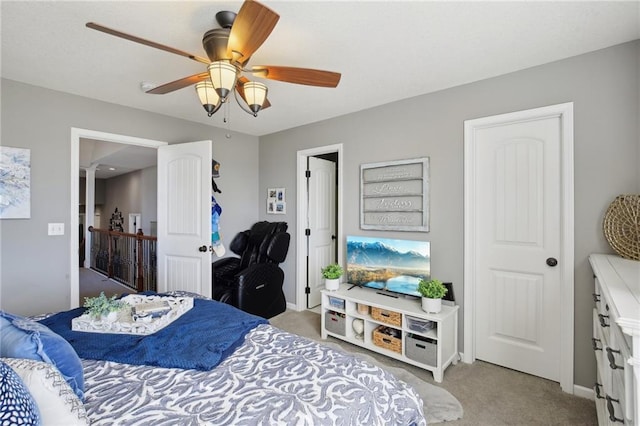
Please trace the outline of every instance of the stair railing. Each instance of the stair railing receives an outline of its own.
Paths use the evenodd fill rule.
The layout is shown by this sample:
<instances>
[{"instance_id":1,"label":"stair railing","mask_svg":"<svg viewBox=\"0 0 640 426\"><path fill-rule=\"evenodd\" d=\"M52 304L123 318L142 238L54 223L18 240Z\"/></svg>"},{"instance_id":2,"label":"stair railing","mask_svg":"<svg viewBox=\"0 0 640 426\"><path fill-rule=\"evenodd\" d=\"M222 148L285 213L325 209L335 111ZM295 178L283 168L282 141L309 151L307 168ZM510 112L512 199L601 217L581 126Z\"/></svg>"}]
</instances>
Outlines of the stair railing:
<instances>
[{"instance_id":1,"label":"stair railing","mask_svg":"<svg viewBox=\"0 0 640 426\"><path fill-rule=\"evenodd\" d=\"M136 234L132 234L110 230L100 229L91 226L87 229L92 233L91 243L90 268L100 272L136 291L157 291L157 238L153 236L145 236L140 228Z\"/></svg>"}]
</instances>

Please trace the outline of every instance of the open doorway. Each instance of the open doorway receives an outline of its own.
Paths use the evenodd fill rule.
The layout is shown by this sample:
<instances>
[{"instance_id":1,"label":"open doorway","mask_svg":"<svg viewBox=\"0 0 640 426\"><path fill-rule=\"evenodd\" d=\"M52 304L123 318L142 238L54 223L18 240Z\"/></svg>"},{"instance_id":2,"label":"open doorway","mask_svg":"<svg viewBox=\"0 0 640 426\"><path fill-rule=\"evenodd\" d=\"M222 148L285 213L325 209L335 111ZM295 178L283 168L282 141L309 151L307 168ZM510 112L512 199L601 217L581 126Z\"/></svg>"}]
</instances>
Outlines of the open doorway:
<instances>
[{"instance_id":1,"label":"open doorway","mask_svg":"<svg viewBox=\"0 0 640 426\"><path fill-rule=\"evenodd\" d=\"M70 236L71 240L70 249L70 307L75 308L81 304L80 291L80 260L79 251L82 244L80 237L80 217L79 210L80 190L79 186L80 178L80 145L82 140L100 141L110 143L121 144L138 147L144 147L156 150L162 146L167 145L166 142L145 139L84 129L71 128L71 173ZM87 206L92 206L86 209L84 217L84 244L87 245L90 237L86 231L88 225L93 225L94 216L93 201L93 194L85 200ZM104 278L90 276L90 278L100 279ZM99 282L99 285L107 284Z\"/></svg>"},{"instance_id":2,"label":"open doorway","mask_svg":"<svg viewBox=\"0 0 640 426\"><path fill-rule=\"evenodd\" d=\"M319 269L333 262L343 263L342 208L342 171L343 167L342 144L328 146L299 151L297 157L297 250L296 255L297 273L296 304L298 310L310 309L319 304L319 291L323 285Z\"/></svg>"}]
</instances>

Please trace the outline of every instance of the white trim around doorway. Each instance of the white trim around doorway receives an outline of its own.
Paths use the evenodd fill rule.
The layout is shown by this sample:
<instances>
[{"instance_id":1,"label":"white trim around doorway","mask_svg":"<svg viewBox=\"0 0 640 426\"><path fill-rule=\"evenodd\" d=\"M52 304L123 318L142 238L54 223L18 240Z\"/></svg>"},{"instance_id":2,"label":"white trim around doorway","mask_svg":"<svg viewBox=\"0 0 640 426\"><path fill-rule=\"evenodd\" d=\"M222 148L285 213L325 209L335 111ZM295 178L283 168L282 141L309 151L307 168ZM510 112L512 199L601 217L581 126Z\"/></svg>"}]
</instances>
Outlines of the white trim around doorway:
<instances>
[{"instance_id":1,"label":"white trim around doorway","mask_svg":"<svg viewBox=\"0 0 640 426\"><path fill-rule=\"evenodd\" d=\"M307 158L314 156L336 152L338 156L337 171L338 188L337 189L337 238L338 258L340 261L343 257L343 186L343 166L344 162L343 153L343 144L330 145L303 150L297 152L297 201L296 218L297 226L296 233L297 237L296 246L296 303L295 310L301 311L306 309L306 295L304 291L307 279L307 264L306 260L307 252L307 239L305 234L305 230L308 226L307 217L307 189L305 173L307 169Z\"/></svg>"},{"instance_id":2,"label":"white trim around doorway","mask_svg":"<svg viewBox=\"0 0 640 426\"><path fill-rule=\"evenodd\" d=\"M79 204L79 163L80 139L92 139L102 141L147 147L156 149L161 146L168 145L168 142L154 140L122 135L72 127L70 140L71 152L70 189L71 187L70 214L70 269L69 273L70 281L70 308L73 309L79 306L79 258L77 254L79 249L79 234L78 230L79 224L78 208Z\"/></svg>"}]
</instances>

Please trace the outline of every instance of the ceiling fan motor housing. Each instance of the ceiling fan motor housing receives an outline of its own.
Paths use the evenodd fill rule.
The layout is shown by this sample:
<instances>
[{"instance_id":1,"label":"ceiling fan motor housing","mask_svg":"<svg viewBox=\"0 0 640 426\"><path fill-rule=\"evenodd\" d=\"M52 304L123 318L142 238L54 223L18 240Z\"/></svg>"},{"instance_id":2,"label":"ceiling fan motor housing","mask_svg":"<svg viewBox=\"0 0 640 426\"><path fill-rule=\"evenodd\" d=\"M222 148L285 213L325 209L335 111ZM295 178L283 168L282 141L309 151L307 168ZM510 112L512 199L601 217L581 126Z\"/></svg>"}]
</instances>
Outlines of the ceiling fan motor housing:
<instances>
[{"instance_id":1,"label":"ceiling fan motor housing","mask_svg":"<svg viewBox=\"0 0 640 426\"><path fill-rule=\"evenodd\" d=\"M220 60L230 60L231 58L227 57L227 47L230 30L229 28L218 28L207 31L204 35L202 42L205 51L209 59L213 62Z\"/></svg>"},{"instance_id":2,"label":"ceiling fan motor housing","mask_svg":"<svg viewBox=\"0 0 640 426\"><path fill-rule=\"evenodd\" d=\"M216 14L216 20L221 27L207 31L203 37L203 47L209 59L213 62L219 60L230 59L232 58L227 57L227 46L230 32L237 15L235 12L227 11L221 11Z\"/></svg>"}]
</instances>

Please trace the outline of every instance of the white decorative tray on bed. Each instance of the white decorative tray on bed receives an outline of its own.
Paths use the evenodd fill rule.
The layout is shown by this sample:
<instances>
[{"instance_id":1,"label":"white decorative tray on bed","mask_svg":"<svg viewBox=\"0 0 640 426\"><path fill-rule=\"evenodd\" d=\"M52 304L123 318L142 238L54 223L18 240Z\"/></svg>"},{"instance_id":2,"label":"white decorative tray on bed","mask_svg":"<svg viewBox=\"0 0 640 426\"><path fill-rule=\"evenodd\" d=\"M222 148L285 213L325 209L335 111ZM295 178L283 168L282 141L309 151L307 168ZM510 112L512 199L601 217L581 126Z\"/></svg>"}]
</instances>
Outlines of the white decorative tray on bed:
<instances>
[{"instance_id":1,"label":"white decorative tray on bed","mask_svg":"<svg viewBox=\"0 0 640 426\"><path fill-rule=\"evenodd\" d=\"M84 314L72 320L72 330L97 333L147 335L152 334L176 320L193 307L193 297L170 297L135 295L128 295L120 299L130 305L132 309L125 309L117 313L117 318L112 321L105 319L96 319L88 314ZM139 312L144 307L155 315L139 316L134 314L136 306ZM161 309L164 305L168 309Z\"/></svg>"}]
</instances>

